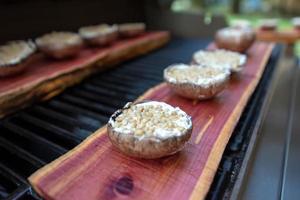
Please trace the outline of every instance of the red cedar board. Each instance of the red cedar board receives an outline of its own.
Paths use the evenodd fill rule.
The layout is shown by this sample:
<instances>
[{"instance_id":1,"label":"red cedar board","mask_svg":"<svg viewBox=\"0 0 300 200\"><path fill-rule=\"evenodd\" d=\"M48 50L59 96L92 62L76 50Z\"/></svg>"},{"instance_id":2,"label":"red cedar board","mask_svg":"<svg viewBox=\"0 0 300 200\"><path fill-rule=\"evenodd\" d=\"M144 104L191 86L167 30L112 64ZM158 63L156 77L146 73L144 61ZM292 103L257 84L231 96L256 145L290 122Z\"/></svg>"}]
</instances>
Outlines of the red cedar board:
<instances>
[{"instance_id":1,"label":"red cedar board","mask_svg":"<svg viewBox=\"0 0 300 200\"><path fill-rule=\"evenodd\" d=\"M30 182L41 196L47 199L87 199L91 200L98 199L204 199L208 191L227 143L235 127L248 100L258 84L274 45L268 43L256 42L248 52L249 58L241 76L232 80L228 87L223 93L213 100L200 102L193 102L176 95L163 83L147 91L140 99L147 99L164 101L174 106L178 106L192 116L194 128L192 136L185 149L176 155L154 160L147 160L130 158L118 152L111 144L106 134L106 127L101 128L74 149L39 170L29 177Z\"/></svg>"},{"instance_id":2,"label":"red cedar board","mask_svg":"<svg viewBox=\"0 0 300 200\"><path fill-rule=\"evenodd\" d=\"M46 100L61 92L65 88L75 84L87 76L100 70L104 70L120 62L145 53L155 49L165 44L169 39L169 33L165 31L157 31L155 32L148 32L137 37L125 39L121 39L117 41L110 46L103 48L93 48L87 47L81 50L78 56L71 59L59 60L47 59L40 53L35 55L34 59L23 74L14 77L0 78L0 118L20 108L28 105L37 100Z\"/></svg>"},{"instance_id":3,"label":"red cedar board","mask_svg":"<svg viewBox=\"0 0 300 200\"><path fill-rule=\"evenodd\" d=\"M275 30L274 31L262 30L258 29L256 32L257 39L261 41L274 42L279 42L283 43L292 44L296 42L300 39L300 31L295 29L291 30L281 30L283 31Z\"/></svg>"},{"instance_id":4,"label":"red cedar board","mask_svg":"<svg viewBox=\"0 0 300 200\"><path fill-rule=\"evenodd\" d=\"M137 42L137 41L146 40L157 37L159 35L167 33L165 32L152 32L130 39L120 40L116 42L111 46L106 48L91 48L85 47L79 54L79 55L72 59L60 60L46 59L40 55L35 62L30 65L23 74L17 76L4 78L0 78L0 97L5 94L14 92L14 90L18 90L23 87L29 84L39 83L65 73L68 73L74 70L77 70L97 61L105 57L109 53L125 48Z\"/></svg>"}]
</instances>

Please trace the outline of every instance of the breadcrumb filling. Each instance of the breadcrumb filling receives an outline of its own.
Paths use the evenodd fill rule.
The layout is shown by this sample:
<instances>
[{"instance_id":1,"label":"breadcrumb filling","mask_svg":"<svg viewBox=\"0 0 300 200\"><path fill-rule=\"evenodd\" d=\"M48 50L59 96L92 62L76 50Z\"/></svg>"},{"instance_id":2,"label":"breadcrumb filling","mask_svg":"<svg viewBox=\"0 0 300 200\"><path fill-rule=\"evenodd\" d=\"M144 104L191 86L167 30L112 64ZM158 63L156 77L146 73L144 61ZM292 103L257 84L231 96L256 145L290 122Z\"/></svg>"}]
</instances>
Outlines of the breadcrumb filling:
<instances>
[{"instance_id":1,"label":"breadcrumb filling","mask_svg":"<svg viewBox=\"0 0 300 200\"><path fill-rule=\"evenodd\" d=\"M54 47L59 47L65 45L71 45L79 43L81 43L81 39L79 35L75 33L69 32L54 32L47 34L37 39L36 42L39 45L50 45Z\"/></svg>"},{"instance_id":2,"label":"breadcrumb filling","mask_svg":"<svg viewBox=\"0 0 300 200\"><path fill-rule=\"evenodd\" d=\"M214 66L226 68L231 70L232 71L238 71L241 67L243 65L246 63L246 56L242 54L235 52L219 49L221 50L207 51L201 50L195 53L193 57L193 59L197 64L207 66Z\"/></svg>"},{"instance_id":3,"label":"breadcrumb filling","mask_svg":"<svg viewBox=\"0 0 300 200\"><path fill-rule=\"evenodd\" d=\"M35 46L32 42L20 41L16 41L8 43L7 44L0 47L0 66L4 66L8 65L17 64L35 52Z\"/></svg>"},{"instance_id":4,"label":"breadcrumb filling","mask_svg":"<svg viewBox=\"0 0 300 200\"><path fill-rule=\"evenodd\" d=\"M189 66L190 65L180 64L175 64L166 69L164 73L164 77L170 82L175 83L190 83L201 86L207 88L214 84L224 82L230 74L230 72L226 69L210 67Z\"/></svg>"},{"instance_id":5,"label":"breadcrumb filling","mask_svg":"<svg viewBox=\"0 0 300 200\"><path fill-rule=\"evenodd\" d=\"M79 32L82 36L86 38L90 38L104 35L112 33L117 31L117 26L113 25L114 26L110 26L106 24L100 24L102 25L89 26L80 28Z\"/></svg>"},{"instance_id":6,"label":"breadcrumb filling","mask_svg":"<svg viewBox=\"0 0 300 200\"><path fill-rule=\"evenodd\" d=\"M149 102L140 103L129 106L129 108L123 110L121 114L114 119L111 118L109 122L112 126L114 130L120 132L124 134L133 134L141 138L146 137L154 136L158 138L166 138L174 136L179 136L184 134L192 125L191 118L183 111L179 107L173 107L163 102L151 101Z\"/></svg>"}]
</instances>

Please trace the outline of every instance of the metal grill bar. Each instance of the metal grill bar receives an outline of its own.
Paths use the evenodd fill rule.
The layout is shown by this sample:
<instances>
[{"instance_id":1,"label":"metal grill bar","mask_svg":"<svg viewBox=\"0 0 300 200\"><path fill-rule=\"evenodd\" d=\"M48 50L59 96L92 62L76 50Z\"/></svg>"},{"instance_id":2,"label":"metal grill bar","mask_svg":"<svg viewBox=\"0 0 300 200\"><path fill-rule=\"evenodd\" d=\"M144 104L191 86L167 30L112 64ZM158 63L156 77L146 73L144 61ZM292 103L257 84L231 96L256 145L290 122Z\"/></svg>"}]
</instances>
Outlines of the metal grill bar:
<instances>
[{"instance_id":1,"label":"metal grill bar","mask_svg":"<svg viewBox=\"0 0 300 200\"><path fill-rule=\"evenodd\" d=\"M43 121L41 117L36 117L31 114L23 113L22 113L20 118L25 121L28 125L31 125L32 129L32 131L37 132L43 130L47 131L39 134L43 134L42 137L45 137L45 134L49 132L59 139L61 138L65 138L67 142L68 141L69 141L75 145L79 142L81 138L79 136L72 133L56 125L53 125L50 121L49 123L49 118L47 118L44 120ZM57 142L59 145L64 146L59 142ZM50 140L52 139L50 138L46 138ZM55 143L55 138L54 141Z\"/></svg>"},{"instance_id":2,"label":"metal grill bar","mask_svg":"<svg viewBox=\"0 0 300 200\"><path fill-rule=\"evenodd\" d=\"M39 200L40 198L33 194L32 191L31 187L27 184L24 184L20 185L8 198L7 196L7 200L18 200L16 199L21 200Z\"/></svg>"},{"instance_id":3,"label":"metal grill bar","mask_svg":"<svg viewBox=\"0 0 300 200\"><path fill-rule=\"evenodd\" d=\"M84 99L89 100L93 102L97 102L101 103L101 107L99 106L96 107L101 110L106 113L111 113L115 111L114 108L123 106L124 105L120 102L120 98L103 94L100 95L95 93L91 93L91 92L79 89L71 93L75 96L80 97ZM125 101L128 100L123 98Z\"/></svg>"},{"instance_id":4,"label":"metal grill bar","mask_svg":"<svg viewBox=\"0 0 300 200\"><path fill-rule=\"evenodd\" d=\"M37 111L40 115L45 115L46 112L48 114L44 117L50 117L57 120L59 125L66 125L66 124L71 127L74 128L74 126L77 126L86 131L93 130L98 127L92 126L92 125L88 123L83 121L79 121L68 116L63 114L56 111L55 110L40 106L35 106L33 110L33 111ZM59 123L60 122L62 123Z\"/></svg>"},{"instance_id":5,"label":"metal grill bar","mask_svg":"<svg viewBox=\"0 0 300 200\"><path fill-rule=\"evenodd\" d=\"M25 179L17 174L12 170L7 167L1 163L0 164L0 199L21 199L22 196L22 199L38 199L36 196L31 194L31 189L29 185L27 184Z\"/></svg>"},{"instance_id":6,"label":"metal grill bar","mask_svg":"<svg viewBox=\"0 0 300 200\"><path fill-rule=\"evenodd\" d=\"M135 97L134 95L128 94L127 93L121 94L117 91L111 90L107 88L103 87L98 87L94 85L89 84L85 84L83 88L82 86L82 89L96 94L116 97L120 99L121 99L125 98L129 100L133 100Z\"/></svg>"},{"instance_id":7,"label":"metal grill bar","mask_svg":"<svg viewBox=\"0 0 300 200\"><path fill-rule=\"evenodd\" d=\"M27 149L33 154L41 154L39 155L49 161L66 152L68 150L54 143L46 138L44 138L29 131L17 124L9 121L5 121L2 126L8 130L9 130L9 133L3 133L3 136L0 137L4 137L9 140L10 140L21 148Z\"/></svg>"},{"instance_id":8,"label":"metal grill bar","mask_svg":"<svg viewBox=\"0 0 300 200\"><path fill-rule=\"evenodd\" d=\"M0 146L4 148L10 152L16 154L21 158L25 160L34 166L38 167L37 168L41 167L46 163L39 159L35 156L31 154L25 150L20 148L14 144L3 138L0 138Z\"/></svg>"},{"instance_id":9,"label":"metal grill bar","mask_svg":"<svg viewBox=\"0 0 300 200\"><path fill-rule=\"evenodd\" d=\"M103 80L99 80L95 81L92 81L92 84L99 87L105 87L112 90L122 93L127 93L133 95L141 94L144 90L143 88L137 87L135 88L131 86L131 87L129 86L124 84L120 85L117 83L106 82Z\"/></svg>"},{"instance_id":10,"label":"metal grill bar","mask_svg":"<svg viewBox=\"0 0 300 200\"><path fill-rule=\"evenodd\" d=\"M81 97L77 95L73 95L67 94L63 96L62 97L62 101L63 99L66 103L67 102L74 104L78 106L92 110L93 110L100 113L105 114L113 113L114 111L115 110L111 107L107 107L110 105L104 105L91 100L84 97Z\"/></svg>"},{"instance_id":11,"label":"metal grill bar","mask_svg":"<svg viewBox=\"0 0 300 200\"><path fill-rule=\"evenodd\" d=\"M106 117L102 115L87 109L81 108L77 107L79 106L74 106L70 104L62 102L63 101L54 100L52 100L44 106L59 110L71 116L75 116L73 118L78 120L79 121L85 121L95 125L99 124L103 124L101 122L105 123L106 121Z\"/></svg>"},{"instance_id":12,"label":"metal grill bar","mask_svg":"<svg viewBox=\"0 0 300 200\"><path fill-rule=\"evenodd\" d=\"M13 171L13 170L8 168L8 167L1 163L0 164L0 177L3 177L0 180L6 179L6 181L11 181L11 183L12 185L17 184L26 183L26 180L21 176L20 176ZM14 187L13 185L12 188Z\"/></svg>"}]
</instances>

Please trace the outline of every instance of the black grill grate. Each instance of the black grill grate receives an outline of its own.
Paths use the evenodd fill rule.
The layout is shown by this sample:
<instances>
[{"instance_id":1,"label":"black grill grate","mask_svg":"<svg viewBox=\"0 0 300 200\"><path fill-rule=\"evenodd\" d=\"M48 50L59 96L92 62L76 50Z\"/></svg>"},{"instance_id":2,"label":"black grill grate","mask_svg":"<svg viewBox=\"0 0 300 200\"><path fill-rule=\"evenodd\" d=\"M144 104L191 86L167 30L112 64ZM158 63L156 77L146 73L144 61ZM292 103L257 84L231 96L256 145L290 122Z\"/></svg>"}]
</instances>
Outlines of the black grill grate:
<instances>
[{"instance_id":1,"label":"black grill grate","mask_svg":"<svg viewBox=\"0 0 300 200\"><path fill-rule=\"evenodd\" d=\"M123 106L126 102L134 100L146 90L151 87L162 81L162 72L165 67L173 63L189 62L194 51L206 47L209 41L205 40L175 39L169 45L155 52L126 63L114 69L94 76L77 86L70 88L60 95L47 102L37 104L31 107L0 121L0 199L40 199L32 191L26 179L31 174L42 166L58 157L74 147L89 135L102 126L105 125L110 115L117 109ZM212 189L209 198L213 198L222 194L219 190L225 191L224 186L224 177L230 176L230 173L234 173L234 169L224 170L222 166L225 165L231 166L235 159L235 155L227 153L224 158ZM230 145L237 143L237 138L244 132L237 129L239 133L235 133ZM259 88L265 88L267 84L263 82ZM256 101L252 101L250 105L257 105ZM237 152L242 150L242 146L239 146ZM270 76L270 73L265 73L265 77ZM247 125L253 121L246 120ZM270 66L275 66L271 62ZM241 141L244 144L246 140ZM226 161L227 164L222 164Z\"/></svg>"}]
</instances>

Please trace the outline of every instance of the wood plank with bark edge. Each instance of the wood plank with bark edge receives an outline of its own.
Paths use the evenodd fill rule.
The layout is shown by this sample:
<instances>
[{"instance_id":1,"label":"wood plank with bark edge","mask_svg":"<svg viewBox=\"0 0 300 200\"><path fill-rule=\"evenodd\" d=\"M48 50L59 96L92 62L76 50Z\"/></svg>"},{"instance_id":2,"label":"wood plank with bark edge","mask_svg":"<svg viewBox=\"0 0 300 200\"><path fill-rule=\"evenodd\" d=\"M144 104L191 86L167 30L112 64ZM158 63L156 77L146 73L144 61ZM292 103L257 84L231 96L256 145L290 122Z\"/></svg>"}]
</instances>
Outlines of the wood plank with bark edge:
<instances>
[{"instance_id":1,"label":"wood plank with bark edge","mask_svg":"<svg viewBox=\"0 0 300 200\"><path fill-rule=\"evenodd\" d=\"M162 46L168 42L170 37L168 32L160 31L158 32L150 32L135 38L117 41L112 46L105 48L86 48L79 53L78 57L71 59L58 61L47 59L40 54L36 55L36 59L34 61L28 68L25 73L19 76L4 78L0 79L0 118L21 108L28 106L34 102L47 100L60 93L67 88L82 81L85 78L95 73L112 67L119 63L132 58L149 52Z\"/></svg>"},{"instance_id":2,"label":"wood plank with bark edge","mask_svg":"<svg viewBox=\"0 0 300 200\"><path fill-rule=\"evenodd\" d=\"M300 31L298 30L293 29L293 30L271 31L266 31L258 29L256 32L256 34L257 40L269 42L273 42L289 44L293 44L299 40L300 38Z\"/></svg>"},{"instance_id":3,"label":"wood plank with bark edge","mask_svg":"<svg viewBox=\"0 0 300 200\"><path fill-rule=\"evenodd\" d=\"M175 95L164 82L149 90L137 100L147 99L164 101L174 106L178 106L192 116L194 128L191 139L181 152L172 156L154 160L147 160L130 158L117 151L111 144L106 134L106 127L101 128L72 150L39 170L29 177L29 181L37 192L46 199L119 199L204 199L209 189L227 143L251 95L255 89L261 77L274 45L260 42L256 42L248 52L249 59L241 75L232 79L227 89L214 100L199 102L193 102ZM199 133L203 136L198 137Z\"/></svg>"}]
</instances>

